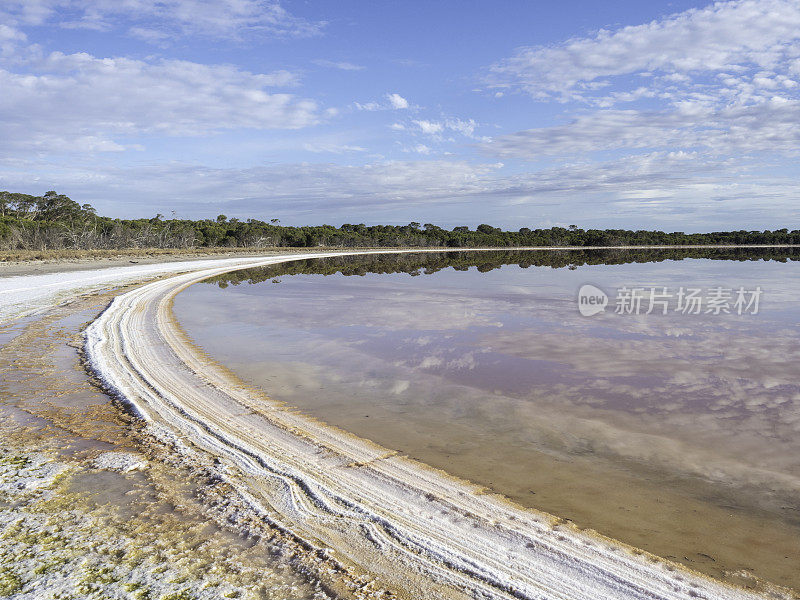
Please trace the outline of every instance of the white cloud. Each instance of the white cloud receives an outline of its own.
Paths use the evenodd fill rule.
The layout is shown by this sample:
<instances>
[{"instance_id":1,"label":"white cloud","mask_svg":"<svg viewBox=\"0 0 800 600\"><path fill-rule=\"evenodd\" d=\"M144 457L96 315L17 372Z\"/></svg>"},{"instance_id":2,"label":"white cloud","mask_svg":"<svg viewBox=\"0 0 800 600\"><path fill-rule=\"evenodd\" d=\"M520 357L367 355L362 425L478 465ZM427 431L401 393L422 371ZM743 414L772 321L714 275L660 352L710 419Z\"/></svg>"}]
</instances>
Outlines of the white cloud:
<instances>
[{"instance_id":1,"label":"white cloud","mask_svg":"<svg viewBox=\"0 0 800 600\"><path fill-rule=\"evenodd\" d=\"M449 129L466 137L474 137L474 132L477 126L475 119L463 120L456 118L447 118L444 125Z\"/></svg>"},{"instance_id":2,"label":"white cloud","mask_svg":"<svg viewBox=\"0 0 800 600\"><path fill-rule=\"evenodd\" d=\"M772 99L756 105L714 108L688 103L683 104L672 110L649 111L627 110L604 110L585 114L564 125L540 128L499 136L483 146L488 152L506 157L537 158L548 155L570 155L607 150L627 149L702 149L717 156L767 151L775 153L795 154L800 148L800 100Z\"/></svg>"},{"instance_id":3,"label":"white cloud","mask_svg":"<svg viewBox=\"0 0 800 600\"><path fill-rule=\"evenodd\" d=\"M333 68L346 71L358 71L366 69L364 66L342 61L333 61L325 59L319 59L313 61L316 65L329 68Z\"/></svg>"},{"instance_id":4,"label":"white cloud","mask_svg":"<svg viewBox=\"0 0 800 600\"><path fill-rule=\"evenodd\" d=\"M17 29L4 24L0 23L0 58L12 54L17 49L18 45L25 42L27 38L25 34Z\"/></svg>"},{"instance_id":5,"label":"white cloud","mask_svg":"<svg viewBox=\"0 0 800 600\"><path fill-rule=\"evenodd\" d=\"M398 131L409 131L411 134L418 133L429 136L431 140L438 142L450 141L454 141L452 136L446 138L445 136L448 132L458 134L468 138L477 139L481 139L489 142L488 138L477 138L474 134L475 130L478 125L474 119L464 120L456 118L446 118L442 120L435 120L419 119L411 120L409 124L395 123L390 126L391 129Z\"/></svg>"},{"instance_id":6,"label":"white cloud","mask_svg":"<svg viewBox=\"0 0 800 600\"><path fill-rule=\"evenodd\" d=\"M133 37L154 45L162 46L166 46L173 36L167 31L143 27L132 27L128 30L128 34Z\"/></svg>"},{"instance_id":7,"label":"white cloud","mask_svg":"<svg viewBox=\"0 0 800 600\"><path fill-rule=\"evenodd\" d=\"M559 45L521 48L514 56L492 66L491 83L498 87L521 88L536 98L585 99L594 97L616 76L639 75L646 84L652 77L663 76L671 83L680 83L682 76L694 77L699 74L773 69L800 54L800 5L794 0L743 0L730 2L717 2L705 8L690 10L642 25L624 27L613 31L601 30L591 37L573 38Z\"/></svg>"},{"instance_id":8,"label":"white cloud","mask_svg":"<svg viewBox=\"0 0 800 600\"><path fill-rule=\"evenodd\" d=\"M340 154L356 152L367 152L366 148L360 146L323 142L310 142L303 145L303 149L310 152L319 153L325 153Z\"/></svg>"},{"instance_id":9,"label":"white cloud","mask_svg":"<svg viewBox=\"0 0 800 600\"><path fill-rule=\"evenodd\" d=\"M445 145L456 143L459 135L474 140L479 140L483 142L490 142L489 138L476 136L474 131L478 125L474 119L465 120L447 117L438 120L422 119L413 119L404 123L396 122L389 126L392 130L405 133L406 141L399 144L404 152L413 152L426 155L436 153L448 156L453 153L446 150ZM425 136L425 143L418 143L419 136ZM499 146L496 152L500 153ZM492 148L491 153L496 151Z\"/></svg>"},{"instance_id":10,"label":"white cloud","mask_svg":"<svg viewBox=\"0 0 800 600\"><path fill-rule=\"evenodd\" d=\"M176 162L127 168L111 167L88 160L55 168L47 161L19 164L9 160L0 169L0 188L37 193L53 188L83 201L95 203L101 212L119 215L144 215L167 208L198 216L225 214L247 217L276 212L299 223L351 220L429 221L447 224L455 219L519 227L520 222L543 224L574 222L588 226L619 226L623 223L691 231L729 227L772 228L783 222L800 219L795 179L730 171L729 165L697 153L652 153L603 163L574 162L560 167L516 175L503 175L500 164L473 164L456 160L426 160L376 163L354 166L323 163L271 165L240 169L207 167Z\"/></svg>"},{"instance_id":11,"label":"white cloud","mask_svg":"<svg viewBox=\"0 0 800 600\"><path fill-rule=\"evenodd\" d=\"M26 35L17 29L8 25L0 23L0 43L13 42L21 42L26 40Z\"/></svg>"},{"instance_id":12,"label":"white cloud","mask_svg":"<svg viewBox=\"0 0 800 600\"><path fill-rule=\"evenodd\" d=\"M101 166L93 163L65 165L57 169L44 161L22 165L20 172L11 166L0 167L0 189L27 189L35 179L44 180L36 174L40 166L60 184L56 188L93 202L105 197L104 190L117 189L112 209L122 213L132 210L148 211L153 197L167 199L176 205L184 203L196 212L202 210L202 202L211 202L210 207L226 202L256 216L262 206L282 206L282 212L300 212L307 210L321 214L349 207L374 208L399 202L410 205L448 201L487 189L481 179L496 170L494 165L473 165L458 161L425 161L383 162L357 166L322 163L318 164L293 163L241 169L212 168L175 162L128 168Z\"/></svg>"},{"instance_id":13,"label":"white cloud","mask_svg":"<svg viewBox=\"0 0 800 600\"><path fill-rule=\"evenodd\" d=\"M408 101L397 93L387 93L385 96L386 102L379 102L373 101L365 103L354 102L353 106L358 110L365 111L396 110L401 110L411 108L411 106Z\"/></svg>"},{"instance_id":14,"label":"white cloud","mask_svg":"<svg viewBox=\"0 0 800 600\"><path fill-rule=\"evenodd\" d=\"M764 206L781 206L785 217L787 205L797 197L789 181L800 146L800 4L795 0L740 0L716 3L644 24L602 31L547 47L524 48L492 68L491 83L502 91L523 91L537 100L567 102L571 109L566 123L499 135L480 146L494 156L540 161L556 156L570 160L575 182L568 181L564 169L541 170L533 176L539 191L548 179L566 192L583 182L619 216L636 214L670 220L682 209L686 219L721 211L732 225L741 228L749 205L754 214L764 215ZM612 162L584 162L606 160L609 152L620 158ZM653 173L652 184L639 175ZM668 165L679 170L670 177ZM593 182L584 178L584 174L598 178Z\"/></svg>"},{"instance_id":15,"label":"white cloud","mask_svg":"<svg viewBox=\"0 0 800 600\"><path fill-rule=\"evenodd\" d=\"M365 111L375 111L387 109L386 105L372 101L374 102L361 103L355 102L353 106L358 110Z\"/></svg>"},{"instance_id":16,"label":"white cloud","mask_svg":"<svg viewBox=\"0 0 800 600\"><path fill-rule=\"evenodd\" d=\"M416 120L412 122L414 122L424 134L433 135L441 133L444 129L444 125L442 123L424 120Z\"/></svg>"},{"instance_id":17,"label":"white cloud","mask_svg":"<svg viewBox=\"0 0 800 600\"><path fill-rule=\"evenodd\" d=\"M396 93L389 93L387 97L393 109L405 109L409 108L409 104L408 100Z\"/></svg>"},{"instance_id":18,"label":"white cloud","mask_svg":"<svg viewBox=\"0 0 800 600\"><path fill-rule=\"evenodd\" d=\"M250 73L229 65L207 65L177 60L142 61L124 58L97 58L84 53L64 54L56 52L27 65L26 73L0 69L0 136L5 140L0 153L9 155L24 147L38 152L61 151L78 144L89 150L121 150L123 142L115 141L117 137L137 134L180 135L202 135L233 128L270 129L292 129L310 126L318 120L317 107L314 101L299 99L290 94L268 92L268 88L295 84L298 78L285 70L267 74Z\"/></svg>"},{"instance_id":19,"label":"white cloud","mask_svg":"<svg viewBox=\"0 0 800 600\"><path fill-rule=\"evenodd\" d=\"M275 36L304 37L318 34L325 23L312 23L289 14L278 2L259 0L7 0L0 9L0 14L5 13L5 19L24 25L42 25L53 24L67 28L82 28L98 30L127 29L128 33L147 41L162 41L167 38L192 35L226 39L237 38L247 34Z\"/></svg>"},{"instance_id":20,"label":"white cloud","mask_svg":"<svg viewBox=\"0 0 800 600\"><path fill-rule=\"evenodd\" d=\"M417 144L411 148L406 150L408 152L413 152L424 155L429 155L432 153L432 149L428 146L424 144Z\"/></svg>"}]
</instances>

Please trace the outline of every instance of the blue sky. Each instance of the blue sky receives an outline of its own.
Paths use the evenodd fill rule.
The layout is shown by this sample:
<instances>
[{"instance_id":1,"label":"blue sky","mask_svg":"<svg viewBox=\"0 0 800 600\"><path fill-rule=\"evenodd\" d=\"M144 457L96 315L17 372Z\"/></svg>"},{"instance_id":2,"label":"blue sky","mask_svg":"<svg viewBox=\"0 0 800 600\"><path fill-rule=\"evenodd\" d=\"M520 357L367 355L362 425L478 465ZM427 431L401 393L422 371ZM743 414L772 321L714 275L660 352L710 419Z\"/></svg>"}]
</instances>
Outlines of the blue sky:
<instances>
[{"instance_id":1,"label":"blue sky","mask_svg":"<svg viewBox=\"0 0 800 600\"><path fill-rule=\"evenodd\" d=\"M652 228L687 231L798 227L800 120L800 1L750 0L727 2L454 1L406 2L204 0L2 0L0 12L0 188L38 194L53 188L112 216L231 216L281 219L286 224L432 222L448 227L486 222L508 228L577 224L584 227Z\"/></svg>"}]
</instances>

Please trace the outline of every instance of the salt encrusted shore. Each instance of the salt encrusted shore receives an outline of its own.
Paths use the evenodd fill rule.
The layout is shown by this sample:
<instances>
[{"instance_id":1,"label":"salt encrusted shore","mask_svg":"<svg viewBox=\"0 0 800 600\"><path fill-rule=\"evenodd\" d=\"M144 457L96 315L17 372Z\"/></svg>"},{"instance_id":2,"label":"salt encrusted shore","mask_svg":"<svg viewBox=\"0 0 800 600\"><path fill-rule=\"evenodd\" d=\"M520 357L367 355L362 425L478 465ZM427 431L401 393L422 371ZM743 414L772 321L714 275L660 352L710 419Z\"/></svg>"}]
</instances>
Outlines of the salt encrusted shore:
<instances>
[{"instance_id":1,"label":"salt encrusted shore","mask_svg":"<svg viewBox=\"0 0 800 600\"><path fill-rule=\"evenodd\" d=\"M313 551L327 553L344 564L370 574L407 598L632 599L748 599L760 596L712 580L589 531L582 531L555 517L520 508L473 485L287 409L237 381L227 370L204 357L185 337L170 310L175 295L196 281L234 269L341 254L314 253L258 259L217 261L214 265L192 263L190 272L149 283L117 297L108 308L86 331L85 349L92 368L110 391L129 404L147 423L150 433L177 447L194 447L217 457L218 475L236 488L262 520L297 535Z\"/></svg>"},{"instance_id":2,"label":"salt encrusted shore","mask_svg":"<svg viewBox=\"0 0 800 600\"><path fill-rule=\"evenodd\" d=\"M217 265L225 265L235 269L236 264L248 262L247 258L237 258L190 260L108 267L96 269L87 264L81 269L73 270L73 263L48 264L46 273L39 273L34 263L27 264L27 270L18 265L9 272L0 265L0 325L19 318L41 313L56 305L70 301L79 296L107 289L111 287L128 285L171 274L206 268Z\"/></svg>"},{"instance_id":3,"label":"salt encrusted shore","mask_svg":"<svg viewBox=\"0 0 800 600\"><path fill-rule=\"evenodd\" d=\"M144 458L128 453L105 453L96 464L66 460L53 448L34 451L4 439L0 449L0 597L15 600L51 600L71 598L99 598L119 600L175 599L214 600L225 598L283 600L290 598L329 600L336 598L315 581L297 573L288 557L276 557L264 548L239 546L239 552L225 552L226 536L214 532L205 521L186 517L170 511L168 502L154 501L149 491L120 475L114 482L127 490L124 504L97 503L90 492L77 491L75 484L102 471L127 472L132 463L143 463ZM197 565L215 565L211 570ZM136 510L136 518L131 518L130 510Z\"/></svg>"}]
</instances>

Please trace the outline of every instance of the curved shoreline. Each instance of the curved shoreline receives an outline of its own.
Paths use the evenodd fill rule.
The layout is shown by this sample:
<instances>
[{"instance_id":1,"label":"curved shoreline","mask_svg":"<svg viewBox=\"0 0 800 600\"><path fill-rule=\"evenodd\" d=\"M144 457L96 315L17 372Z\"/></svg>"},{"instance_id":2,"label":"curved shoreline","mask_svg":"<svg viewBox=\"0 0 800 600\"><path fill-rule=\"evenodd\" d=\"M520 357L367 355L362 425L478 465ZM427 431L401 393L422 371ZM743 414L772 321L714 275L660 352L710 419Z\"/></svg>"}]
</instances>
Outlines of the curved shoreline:
<instances>
[{"instance_id":1,"label":"curved shoreline","mask_svg":"<svg viewBox=\"0 0 800 600\"><path fill-rule=\"evenodd\" d=\"M242 385L221 367L199 355L170 315L173 296L196 281L231 270L345 253L318 253L241 261L242 265L208 268L148 284L117 297L108 308L86 331L86 351L93 368L109 388L130 403L159 437L178 437L221 458L220 472L250 496L251 506L265 517L317 547L333 549L335 558L373 574L415 598L452 598L478 595L488 598L756 598L754 594L724 585L606 538L561 523L556 518L519 507L469 484L347 433L288 410Z\"/></svg>"}]
</instances>

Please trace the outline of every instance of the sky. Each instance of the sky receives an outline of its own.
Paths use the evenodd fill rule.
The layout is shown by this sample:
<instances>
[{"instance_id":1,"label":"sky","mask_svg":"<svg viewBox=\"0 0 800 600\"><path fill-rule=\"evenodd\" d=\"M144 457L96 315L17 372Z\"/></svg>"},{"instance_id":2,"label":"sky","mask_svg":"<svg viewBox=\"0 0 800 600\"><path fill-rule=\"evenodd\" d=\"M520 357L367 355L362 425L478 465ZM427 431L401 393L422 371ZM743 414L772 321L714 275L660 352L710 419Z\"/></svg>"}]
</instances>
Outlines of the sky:
<instances>
[{"instance_id":1,"label":"sky","mask_svg":"<svg viewBox=\"0 0 800 600\"><path fill-rule=\"evenodd\" d=\"M445 227L486 223L510 229L576 225L586 228L621 228L695 232L728 229L800 228L800 0L683 1L505 0L354 1L184 0L0 0L0 189L40 195L52 188L113 217L227 217L273 219L289 224L432 222Z\"/></svg>"}]
</instances>

